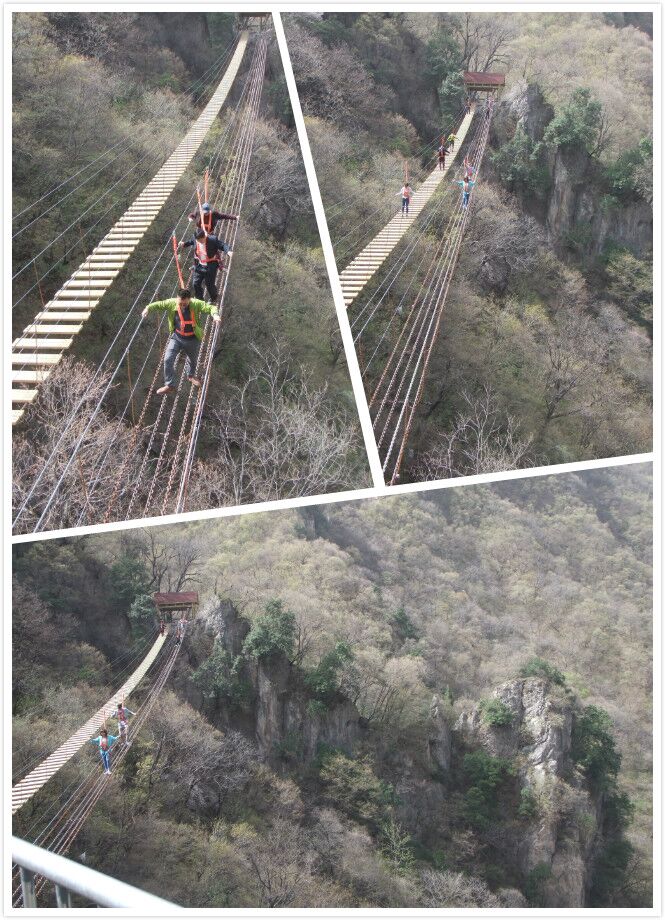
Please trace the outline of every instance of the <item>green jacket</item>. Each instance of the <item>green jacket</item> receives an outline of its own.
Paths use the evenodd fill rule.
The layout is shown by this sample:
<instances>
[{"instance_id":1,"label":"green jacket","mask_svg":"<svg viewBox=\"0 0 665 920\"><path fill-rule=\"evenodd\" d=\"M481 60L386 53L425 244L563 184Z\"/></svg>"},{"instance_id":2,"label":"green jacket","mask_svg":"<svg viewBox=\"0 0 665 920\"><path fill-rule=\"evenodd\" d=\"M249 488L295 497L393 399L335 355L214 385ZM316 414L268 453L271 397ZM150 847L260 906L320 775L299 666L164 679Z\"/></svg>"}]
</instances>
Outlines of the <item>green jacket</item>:
<instances>
[{"instance_id":1,"label":"green jacket","mask_svg":"<svg viewBox=\"0 0 665 920\"><path fill-rule=\"evenodd\" d=\"M190 308L192 309L197 320L194 331L197 338L201 341L203 334L203 330L198 321L198 317L202 314L214 315L218 315L218 311L216 305L207 303L197 298L191 298L190 303ZM172 298L167 300L157 301L150 304L146 307L148 312L163 311L167 312L168 323L170 333L175 332L175 316L177 312L177 298Z\"/></svg>"}]
</instances>

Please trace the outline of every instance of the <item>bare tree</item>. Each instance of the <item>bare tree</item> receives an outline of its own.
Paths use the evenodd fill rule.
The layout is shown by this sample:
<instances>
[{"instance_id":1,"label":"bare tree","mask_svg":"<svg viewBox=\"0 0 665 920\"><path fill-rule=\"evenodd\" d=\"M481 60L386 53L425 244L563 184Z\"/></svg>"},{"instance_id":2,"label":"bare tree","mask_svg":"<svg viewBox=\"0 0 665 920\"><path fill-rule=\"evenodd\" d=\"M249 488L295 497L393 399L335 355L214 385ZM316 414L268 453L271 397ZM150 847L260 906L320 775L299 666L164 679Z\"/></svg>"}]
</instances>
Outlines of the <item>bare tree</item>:
<instances>
[{"instance_id":1,"label":"bare tree","mask_svg":"<svg viewBox=\"0 0 665 920\"><path fill-rule=\"evenodd\" d=\"M510 60L508 46L516 34L516 28L510 20L503 20L493 14L485 13L452 14L446 18L458 40L462 54L464 68L472 71L483 72L494 66L507 65Z\"/></svg>"},{"instance_id":2,"label":"bare tree","mask_svg":"<svg viewBox=\"0 0 665 920\"><path fill-rule=\"evenodd\" d=\"M423 456L422 463L424 478L434 479L516 469L535 463L531 450L532 436L520 437L519 423L512 415L501 412L496 395L488 385L484 385L480 393L474 396L465 391L461 394L466 408L456 414L451 430L443 435L439 444Z\"/></svg>"},{"instance_id":3,"label":"bare tree","mask_svg":"<svg viewBox=\"0 0 665 920\"><path fill-rule=\"evenodd\" d=\"M150 568L151 578L150 586L158 591L181 592L185 586L196 582L200 576L205 558L203 540L185 531L171 535L167 533L159 534L153 530L143 530L146 560Z\"/></svg>"},{"instance_id":4,"label":"bare tree","mask_svg":"<svg viewBox=\"0 0 665 920\"><path fill-rule=\"evenodd\" d=\"M307 883L311 875L314 856L307 832L297 824L278 817L272 824L268 833L241 839L240 844L252 874L258 885L260 906L274 908L287 907L294 902L301 887Z\"/></svg>"},{"instance_id":5,"label":"bare tree","mask_svg":"<svg viewBox=\"0 0 665 920\"><path fill-rule=\"evenodd\" d=\"M216 458L199 466L190 494L190 507L205 507L317 494L344 489L356 484L361 474L355 467L359 441L357 424L351 422L346 413L330 405L325 387L315 388L304 368L295 373L288 355L278 343L272 350L264 354L254 347L258 361L243 384L234 388L225 408L211 412L208 434L216 446Z\"/></svg>"}]
</instances>

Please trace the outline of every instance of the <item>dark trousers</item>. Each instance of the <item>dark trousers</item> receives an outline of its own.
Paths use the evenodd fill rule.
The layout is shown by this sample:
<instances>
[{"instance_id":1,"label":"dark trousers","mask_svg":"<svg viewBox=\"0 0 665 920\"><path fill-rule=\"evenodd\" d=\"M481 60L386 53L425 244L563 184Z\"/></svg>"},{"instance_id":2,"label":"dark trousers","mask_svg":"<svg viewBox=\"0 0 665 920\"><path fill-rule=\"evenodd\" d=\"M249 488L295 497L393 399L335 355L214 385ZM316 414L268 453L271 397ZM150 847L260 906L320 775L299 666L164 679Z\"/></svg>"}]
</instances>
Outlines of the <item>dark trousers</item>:
<instances>
[{"instance_id":1,"label":"dark trousers","mask_svg":"<svg viewBox=\"0 0 665 920\"><path fill-rule=\"evenodd\" d=\"M208 293L208 301L216 304L218 296L216 282L216 278L218 267L218 263L214 262L206 265L196 264L194 269L193 282L195 297L199 299L204 299L203 289L205 283Z\"/></svg>"},{"instance_id":2,"label":"dark trousers","mask_svg":"<svg viewBox=\"0 0 665 920\"><path fill-rule=\"evenodd\" d=\"M180 337L174 332L169 339L165 353L164 362L164 377L165 385L170 386L176 386L175 379L175 362L178 355L183 350L186 355L186 377L194 376L196 369L196 365L200 344L199 339L195 336L184 338Z\"/></svg>"}]
</instances>

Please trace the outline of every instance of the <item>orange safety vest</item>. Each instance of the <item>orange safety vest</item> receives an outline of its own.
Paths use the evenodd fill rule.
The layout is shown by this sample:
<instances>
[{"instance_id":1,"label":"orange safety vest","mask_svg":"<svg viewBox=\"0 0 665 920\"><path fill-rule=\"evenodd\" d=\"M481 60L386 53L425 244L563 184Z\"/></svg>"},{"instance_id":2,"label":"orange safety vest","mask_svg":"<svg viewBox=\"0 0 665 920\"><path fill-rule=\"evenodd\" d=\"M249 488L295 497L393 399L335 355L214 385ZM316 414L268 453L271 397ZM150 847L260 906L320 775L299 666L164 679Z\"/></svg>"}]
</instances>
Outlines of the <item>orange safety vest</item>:
<instances>
[{"instance_id":1,"label":"orange safety vest","mask_svg":"<svg viewBox=\"0 0 665 920\"><path fill-rule=\"evenodd\" d=\"M178 302L176 306L180 322L180 329L177 330L179 334L185 337L190 337L195 335L196 318L194 310L190 303L189 309L191 318L187 320L184 317L181 306ZM188 326L190 330L186 330Z\"/></svg>"},{"instance_id":2,"label":"orange safety vest","mask_svg":"<svg viewBox=\"0 0 665 920\"><path fill-rule=\"evenodd\" d=\"M205 265L212 263L220 263L219 251L212 257L208 256L207 249L207 238L203 237L202 239L196 241L196 251L195 249L196 258L200 264Z\"/></svg>"},{"instance_id":3,"label":"orange safety vest","mask_svg":"<svg viewBox=\"0 0 665 920\"><path fill-rule=\"evenodd\" d=\"M109 739L102 736L100 739L100 746L101 750L105 751L108 750L109 745L108 740Z\"/></svg>"},{"instance_id":4,"label":"orange safety vest","mask_svg":"<svg viewBox=\"0 0 665 920\"><path fill-rule=\"evenodd\" d=\"M202 217L203 224L203 228L207 233L211 233L213 228L213 212L203 212Z\"/></svg>"}]
</instances>

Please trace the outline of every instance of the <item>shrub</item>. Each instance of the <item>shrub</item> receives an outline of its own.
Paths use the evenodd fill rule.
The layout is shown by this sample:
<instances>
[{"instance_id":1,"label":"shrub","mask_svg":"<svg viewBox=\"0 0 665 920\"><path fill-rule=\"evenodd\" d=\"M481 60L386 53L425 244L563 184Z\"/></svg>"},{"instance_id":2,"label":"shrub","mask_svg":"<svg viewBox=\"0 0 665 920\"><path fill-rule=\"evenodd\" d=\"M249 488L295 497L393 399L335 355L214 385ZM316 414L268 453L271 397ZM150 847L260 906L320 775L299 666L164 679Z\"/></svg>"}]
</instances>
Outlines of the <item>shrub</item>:
<instances>
[{"instance_id":1,"label":"shrub","mask_svg":"<svg viewBox=\"0 0 665 920\"><path fill-rule=\"evenodd\" d=\"M239 705L247 700L250 694L250 687L248 683L240 678L239 673L242 662L240 658L233 659L231 655L216 639L211 654L191 675L191 680L206 699L225 700L235 705Z\"/></svg>"},{"instance_id":2,"label":"shrub","mask_svg":"<svg viewBox=\"0 0 665 920\"><path fill-rule=\"evenodd\" d=\"M544 143L549 146L554 146L576 148L582 147L590 153L594 154L602 122L602 104L592 97L590 90L578 87L573 93L569 101L552 120L547 127L544 136Z\"/></svg>"},{"instance_id":3,"label":"shrub","mask_svg":"<svg viewBox=\"0 0 665 920\"><path fill-rule=\"evenodd\" d=\"M282 602L278 600L272 600L266 605L265 612L255 619L244 642L243 651L247 656L261 659L268 658L280 654L290 657L293 653L294 648L296 625L295 616L291 611L283 609Z\"/></svg>"},{"instance_id":4,"label":"shrub","mask_svg":"<svg viewBox=\"0 0 665 920\"><path fill-rule=\"evenodd\" d=\"M520 670L520 676L525 677L542 677L557 685L561 686L565 685L565 677L563 673L543 659L536 657L532 657Z\"/></svg>"},{"instance_id":5,"label":"shrub","mask_svg":"<svg viewBox=\"0 0 665 920\"><path fill-rule=\"evenodd\" d=\"M411 837L392 816L381 825L381 853L394 870L401 874L408 874L413 868L415 860Z\"/></svg>"},{"instance_id":6,"label":"shrub","mask_svg":"<svg viewBox=\"0 0 665 920\"><path fill-rule=\"evenodd\" d=\"M128 614L133 634L136 636L142 636L148 634L154 626L155 622L155 607L151 597L145 594L139 594L133 601L129 609Z\"/></svg>"},{"instance_id":7,"label":"shrub","mask_svg":"<svg viewBox=\"0 0 665 920\"><path fill-rule=\"evenodd\" d=\"M539 863L528 873L524 887L524 893L530 905L534 907L544 907L543 883L551 877L552 871L550 865L546 863Z\"/></svg>"},{"instance_id":8,"label":"shrub","mask_svg":"<svg viewBox=\"0 0 665 920\"><path fill-rule=\"evenodd\" d=\"M550 178L548 170L543 160L543 145L535 142L519 127L511 141L505 144L492 156L491 160L501 180L511 192L519 191L537 195L544 195L550 184Z\"/></svg>"},{"instance_id":9,"label":"shrub","mask_svg":"<svg viewBox=\"0 0 665 920\"><path fill-rule=\"evenodd\" d=\"M513 714L509 707L499 699L494 698L481 701L480 708L483 714L483 721L487 724L499 727L510 725L513 719Z\"/></svg>"},{"instance_id":10,"label":"shrub","mask_svg":"<svg viewBox=\"0 0 665 920\"><path fill-rule=\"evenodd\" d=\"M607 292L618 305L630 315L647 323L652 323L653 288L652 283L652 267L650 262L638 259L627 250L619 247L612 247L605 257L605 272L608 279Z\"/></svg>"},{"instance_id":11,"label":"shrub","mask_svg":"<svg viewBox=\"0 0 665 920\"><path fill-rule=\"evenodd\" d=\"M463 815L470 824L480 830L485 830L496 816L497 806L497 793L500 786L508 776L512 775L514 771L511 762L505 759L493 757L482 751L476 751L465 755L463 762L465 778L471 786L464 795Z\"/></svg>"},{"instance_id":12,"label":"shrub","mask_svg":"<svg viewBox=\"0 0 665 920\"><path fill-rule=\"evenodd\" d=\"M390 618L390 622L399 638L402 642L408 639L417 639L419 635L410 617L404 608L400 607Z\"/></svg>"},{"instance_id":13,"label":"shrub","mask_svg":"<svg viewBox=\"0 0 665 920\"><path fill-rule=\"evenodd\" d=\"M537 816L538 812L538 803L535 795L530 788L526 787L521 789L520 794L520 799L518 807L518 816L522 819L529 820Z\"/></svg>"},{"instance_id":14,"label":"shrub","mask_svg":"<svg viewBox=\"0 0 665 920\"><path fill-rule=\"evenodd\" d=\"M353 659L353 654L348 643L338 642L333 649L324 655L316 667L307 672L304 679L305 685L318 702L330 702L339 690L339 673L345 665Z\"/></svg>"},{"instance_id":15,"label":"shrub","mask_svg":"<svg viewBox=\"0 0 665 920\"><path fill-rule=\"evenodd\" d=\"M124 554L109 568L109 574L112 592L112 602L120 609L128 609L138 595L148 595L149 581L145 567L142 561L133 556Z\"/></svg>"},{"instance_id":16,"label":"shrub","mask_svg":"<svg viewBox=\"0 0 665 920\"><path fill-rule=\"evenodd\" d=\"M354 819L367 823L378 829L387 818L387 811L394 798L392 787L377 777L368 758L352 759L341 752L336 751L321 757L319 775L321 782L325 785L327 794L332 803Z\"/></svg>"},{"instance_id":17,"label":"shrub","mask_svg":"<svg viewBox=\"0 0 665 920\"><path fill-rule=\"evenodd\" d=\"M596 792L610 789L618 773L621 763L621 754L617 751L614 739L611 734L612 722L608 713L600 707L588 706L575 720L572 734L571 759L582 768Z\"/></svg>"},{"instance_id":18,"label":"shrub","mask_svg":"<svg viewBox=\"0 0 665 920\"><path fill-rule=\"evenodd\" d=\"M653 146L650 138L643 138L636 147L631 148L621 153L614 162L606 167L605 174L613 195L620 199L625 200L637 193L646 200L651 200L651 177L653 150Z\"/></svg>"},{"instance_id":19,"label":"shrub","mask_svg":"<svg viewBox=\"0 0 665 920\"><path fill-rule=\"evenodd\" d=\"M606 907L612 904L613 895L622 887L625 881L630 860L634 850L631 844L621 837L612 840L604 847L595 862L590 895L590 903L592 907Z\"/></svg>"}]
</instances>

